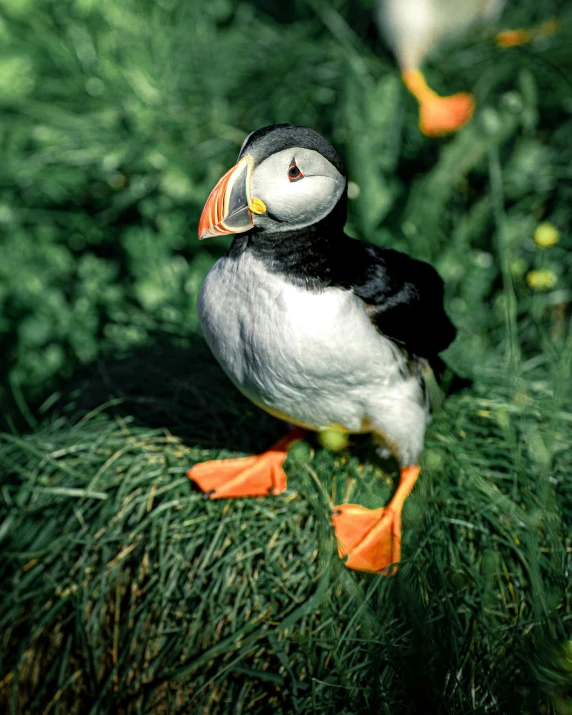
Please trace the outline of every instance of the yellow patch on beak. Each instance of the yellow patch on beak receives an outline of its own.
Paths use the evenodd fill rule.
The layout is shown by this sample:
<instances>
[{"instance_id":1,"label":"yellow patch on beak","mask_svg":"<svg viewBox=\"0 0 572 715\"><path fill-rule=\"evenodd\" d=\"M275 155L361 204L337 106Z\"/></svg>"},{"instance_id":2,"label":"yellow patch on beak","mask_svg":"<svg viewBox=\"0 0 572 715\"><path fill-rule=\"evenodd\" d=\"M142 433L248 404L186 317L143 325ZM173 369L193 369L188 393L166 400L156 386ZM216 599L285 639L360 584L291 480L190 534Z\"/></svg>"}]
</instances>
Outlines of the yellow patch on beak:
<instances>
[{"instance_id":1,"label":"yellow patch on beak","mask_svg":"<svg viewBox=\"0 0 572 715\"><path fill-rule=\"evenodd\" d=\"M251 202L248 207L250 211L256 214L262 214L266 212L266 206L264 202L259 198L253 198Z\"/></svg>"}]
</instances>

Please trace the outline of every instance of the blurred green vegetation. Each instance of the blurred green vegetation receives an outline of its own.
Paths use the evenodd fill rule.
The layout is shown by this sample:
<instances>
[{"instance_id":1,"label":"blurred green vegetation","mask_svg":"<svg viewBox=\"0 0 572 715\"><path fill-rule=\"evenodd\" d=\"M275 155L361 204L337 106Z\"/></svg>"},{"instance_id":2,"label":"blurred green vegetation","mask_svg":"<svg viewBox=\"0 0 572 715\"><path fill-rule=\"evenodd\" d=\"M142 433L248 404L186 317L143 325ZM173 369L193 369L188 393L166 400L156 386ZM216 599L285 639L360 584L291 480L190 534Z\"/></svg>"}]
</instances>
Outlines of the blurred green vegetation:
<instances>
[{"instance_id":1,"label":"blurred green vegetation","mask_svg":"<svg viewBox=\"0 0 572 715\"><path fill-rule=\"evenodd\" d=\"M393 58L379 39L369 0L157 0L0 0L0 391L9 430L0 436L0 632L0 708L12 713L231 712L531 713L569 712L572 524L571 296L572 274L572 13L564 1L510 3L498 27L484 28L434 51L425 66L432 86L444 93L468 89L477 96L474 120L456 136L432 141L418 133L416 104L402 87ZM306 451L288 458L289 491L278 499L206 503L190 489L183 471L195 461L258 450L278 434L276 423L240 398L208 356L198 334L194 298L208 267L229 246L226 238L197 242L196 225L206 196L251 130L275 121L311 125L331 141L345 159L351 184L349 233L432 261L446 281L447 309L462 331L445 358L461 372L475 377L474 390L450 399L429 430L422 476L404 511L404 564L395 580L348 573L337 558L327 510L336 497L349 494L368 506L385 503L393 480L352 444L352 452ZM559 34L516 49L502 49L493 44L496 30L534 25L557 16Z\"/></svg>"},{"instance_id":2,"label":"blurred green vegetation","mask_svg":"<svg viewBox=\"0 0 572 715\"><path fill-rule=\"evenodd\" d=\"M184 337L197 328L194 296L212 260L226 249L225 239L198 245L195 228L206 196L224 169L231 165L247 132L268 123L289 121L312 126L331 140L345 158L350 178L360 189L351 206L350 231L371 241L392 246L433 261L447 282L449 307L458 324L479 337L481 351L501 341L494 328L502 324L501 267L494 237L502 230L505 257L519 300L522 328L534 349L538 335L529 325L568 303L572 257L570 237L572 141L569 26L563 3L523 3L504 14L503 27L533 23L554 15L561 17L559 34L513 50L498 49L492 41L496 28L486 28L465 42L435 52L428 65L429 80L441 91L474 90L479 105L475 119L461 134L443 141L426 140L416 129L416 106L401 84L392 58L378 39L370 2L303 0L289 4L230 0L182 2L174 0L26 2L3 0L0 4L1 193L0 330L3 383L27 400L36 400L103 353L145 344L157 329ZM549 251L537 248L531 238L539 221L552 221L561 231L560 243ZM538 266L554 271L557 283L542 295L534 295L525 282L527 271ZM505 205L500 228L490 178L491 162L501 163Z\"/></svg>"}]
</instances>

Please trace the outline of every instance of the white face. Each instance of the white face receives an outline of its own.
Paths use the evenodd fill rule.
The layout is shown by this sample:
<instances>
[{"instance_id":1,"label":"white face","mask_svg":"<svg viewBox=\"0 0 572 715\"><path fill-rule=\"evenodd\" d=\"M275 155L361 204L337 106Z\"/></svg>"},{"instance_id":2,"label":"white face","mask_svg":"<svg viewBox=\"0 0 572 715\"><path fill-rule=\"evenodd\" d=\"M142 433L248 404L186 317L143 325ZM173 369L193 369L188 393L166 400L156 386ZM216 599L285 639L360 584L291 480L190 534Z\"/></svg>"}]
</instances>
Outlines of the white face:
<instances>
[{"instance_id":1,"label":"white face","mask_svg":"<svg viewBox=\"0 0 572 715\"><path fill-rule=\"evenodd\" d=\"M293 147L271 155L253 170L251 181L251 196L262 199L266 206L267 213L253 216L256 227L274 231L282 231L300 228L316 223L330 213L337 203L345 188L346 180L332 164L319 153L313 150Z\"/></svg>"}]
</instances>

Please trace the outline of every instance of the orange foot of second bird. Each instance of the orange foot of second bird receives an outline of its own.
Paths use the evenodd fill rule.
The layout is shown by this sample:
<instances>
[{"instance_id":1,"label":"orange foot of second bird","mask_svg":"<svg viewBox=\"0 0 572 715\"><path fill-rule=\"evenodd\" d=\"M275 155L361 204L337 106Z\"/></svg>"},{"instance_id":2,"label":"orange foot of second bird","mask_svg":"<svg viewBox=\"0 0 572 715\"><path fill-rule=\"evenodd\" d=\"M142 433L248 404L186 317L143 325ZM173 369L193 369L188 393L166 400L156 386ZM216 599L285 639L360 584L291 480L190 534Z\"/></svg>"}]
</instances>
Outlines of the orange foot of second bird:
<instances>
[{"instance_id":1,"label":"orange foot of second bird","mask_svg":"<svg viewBox=\"0 0 572 715\"><path fill-rule=\"evenodd\" d=\"M441 136L458 130L470 120L474 111L475 102L471 94L462 92L450 96L442 97L429 87L422 72L417 69L410 69L402 72L403 81L409 90L419 102L420 114L419 126L421 131L428 136Z\"/></svg>"},{"instance_id":2,"label":"orange foot of second bird","mask_svg":"<svg viewBox=\"0 0 572 715\"><path fill-rule=\"evenodd\" d=\"M475 104L472 95L468 93L459 93L445 97L436 95L420 103L420 117L419 126L422 132L428 136L441 136L459 130L472 118Z\"/></svg>"}]
</instances>

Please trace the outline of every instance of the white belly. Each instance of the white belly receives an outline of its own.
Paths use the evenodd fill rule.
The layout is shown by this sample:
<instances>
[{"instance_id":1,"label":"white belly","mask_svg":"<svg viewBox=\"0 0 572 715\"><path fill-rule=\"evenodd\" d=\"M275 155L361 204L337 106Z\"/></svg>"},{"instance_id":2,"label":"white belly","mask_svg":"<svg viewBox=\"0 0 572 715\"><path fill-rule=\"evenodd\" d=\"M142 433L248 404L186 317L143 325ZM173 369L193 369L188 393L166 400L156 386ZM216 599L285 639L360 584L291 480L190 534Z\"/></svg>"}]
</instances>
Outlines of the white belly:
<instances>
[{"instance_id":1,"label":"white belly","mask_svg":"<svg viewBox=\"0 0 572 715\"><path fill-rule=\"evenodd\" d=\"M393 344L378 333L366 315L363 304L351 291L328 287L318 294L293 285L278 275L267 272L263 264L246 253L237 258L221 258L206 276L198 298L199 320L209 347L234 384L256 404L285 419L316 430L336 425L353 432L370 431L372 422L384 431L384 421L418 419L421 408L423 427L425 423L422 391L416 379L405 374L403 357Z\"/></svg>"}]
</instances>

